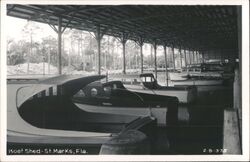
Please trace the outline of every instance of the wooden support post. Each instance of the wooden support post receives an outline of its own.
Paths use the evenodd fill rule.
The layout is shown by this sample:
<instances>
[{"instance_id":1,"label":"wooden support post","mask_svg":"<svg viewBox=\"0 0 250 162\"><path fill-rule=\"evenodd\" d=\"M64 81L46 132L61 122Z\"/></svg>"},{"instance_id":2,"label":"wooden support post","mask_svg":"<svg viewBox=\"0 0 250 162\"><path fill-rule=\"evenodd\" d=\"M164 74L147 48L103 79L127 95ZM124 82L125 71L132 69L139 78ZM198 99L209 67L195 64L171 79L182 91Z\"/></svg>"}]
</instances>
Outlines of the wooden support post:
<instances>
[{"instance_id":1,"label":"wooden support post","mask_svg":"<svg viewBox=\"0 0 250 162\"><path fill-rule=\"evenodd\" d=\"M202 63L206 62L205 61L204 55L204 51L202 51L201 55L202 53Z\"/></svg>"},{"instance_id":2,"label":"wooden support post","mask_svg":"<svg viewBox=\"0 0 250 162\"><path fill-rule=\"evenodd\" d=\"M173 61L173 68L175 71L175 57L174 50L174 46L171 47L172 51Z\"/></svg>"},{"instance_id":3,"label":"wooden support post","mask_svg":"<svg viewBox=\"0 0 250 162\"><path fill-rule=\"evenodd\" d=\"M201 63L200 58L200 54L198 50L197 53L197 59L198 63Z\"/></svg>"},{"instance_id":4,"label":"wooden support post","mask_svg":"<svg viewBox=\"0 0 250 162\"><path fill-rule=\"evenodd\" d=\"M194 61L196 65L198 63L197 58L197 54L195 50L194 53Z\"/></svg>"},{"instance_id":5,"label":"wooden support post","mask_svg":"<svg viewBox=\"0 0 250 162\"><path fill-rule=\"evenodd\" d=\"M195 54L197 63L199 63L198 52L199 51L195 51Z\"/></svg>"},{"instance_id":6,"label":"wooden support post","mask_svg":"<svg viewBox=\"0 0 250 162\"><path fill-rule=\"evenodd\" d=\"M241 107L241 100L240 95L241 97L241 90L240 92L241 87L240 74L239 68L237 65L235 68L234 82L233 86L234 96L234 108L236 109L240 109Z\"/></svg>"},{"instance_id":7,"label":"wooden support post","mask_svg":"<svg viewBox=\"0 0 250 162\"><path fill-rule=\"evenodd\" d=\"M128 36L126 33L122 33L121 44L122 42L123 50L123 72L122 70L123 74L126 74L126 50L125 52L126 48L126 44Z\"/></svg>"},{"instance_id":8,"label":"wooden support post","mask_svg":"<svg viewBox=\"0 0 250 162\"><path fill-rule=\"evenodd\" d=\"M30 58L32 56L33 50L32 51L33 47L32 49L33 45L33 38L31 33L30 36L30 43L29 56L27 60L27 74L29 74Z\"/></svg>"},{"instance_id":9,"label":"wooden support post","mask_svg":"<svg viewBox=\"0 0 250 162\"><path fill-rule=\"evenodd\" d=\"M203 63L202 58L202 51L200 51L199 54L200 62Z\"/></svg>"},{"instance_id":10,"label":"wooden support post","mask_svg":"<svg viewBox=\"0 0 250 162\"><path fill-rule=\"evenodd\" d=\"M98 54L98 70L97 72L100 76L101 72L101 41L105 32L103 31L101 34L100 25L97 25L96 28L96 32L93 34L95 34L95 38L97 42Z\"/></svg>"},{"instance_id":11,"label":"wooden support post","mask_svg":"<svg viewBox=\"0 0 250 162\"><path fill-rule=\"evenodd\" d=\"M101 43L100 30L100 26L98 26L97 29L97 35L98 35L96 39L97 39L98 53L98 73L100 76L101 72Z\"/></svg>"},{"instance_id":12,"label":"wooden support post","mask_svg":"<svg viewBox=\"0 0 250 162\"><path fill-rule=\"evenodd\" d=\"M140 52L141 60L140 58L141 62L141 73L143 73L143 45L140 45Z\"/></svg>"},{"instance_id":13,"label":"wooden support post","mask_svg":"<svg viewBox=\"0 0 250 162\"><path fill-rule=\"evenodd\" d=\"M192 65L193 63L193 51L190 51L190 57L191 55L190 59Z\"/></svg>"},{"instance_id":14,"label":"wooden support post","mask_svg":"<svg viewBox=\"0 0 250 162\"><path fill-rule=\"evenodd\" d=\"M192 63L192 51L190 49L189 53L190 57L190 66Z\"/></svg>"},{"instance_id":15,"label":"wooden support post","mask_svg":"<svg viewBox=\"0 0 250 162\"><path fill-rule=\"evenodd\" d=\"M200 52L198 51L197 50L198 56L199 63L201 63L201 59L200 61L201 58L200 57Z\"/></svg>"},{"instance_id":16,"label":"wooden support post","mask_svg":"<svg viewBox=\"0 0 250 162\"><path fill-rule=\"evenodd\" d=\"M152 66L153 62L152 59L153 61L153 49L151 44L150 46L150 65L151 69L153 65Z\"/></svg>"},{"instance_id":17,"label":"wooden support post","mask_svg":"<svg viewBox=\"0 0 250 162\"><path fill-rule=\"evenodd\" d=\"M61 61L62 49L62 35L65 30L68 26L71 21L70 19L64 28L62 28L62 17L58 17L58 28L57 28L53 25L48 22L49 26L58 34L58 51L57 49L58 55L58 74L61 75L62 73L62 65Z\"/></svg>"},{"instance_id":18,"label":"wooden support post","mask_svg":"<svg viewBox=\"0 0 250 162\"><path fill-rule=\"evenodd\" d=\"M98 54L98 71L97 71L100 76L101 72L101 41L102 37L100 31L100 25L97 25L96 28L95 38L97 42Z\"/></svg>"},{"instance_id":19,"label":"wooden support post","mask_svg":"<svg viewBox=\"0 0 250 162\"><path fill-rule=\"evenodd\" d=\"M126 43L127 42L122 42L123 50L123 74L126 74L126 53L125 51L126 47L125 49Z\"/></svg>"},{"instance_id":20,"label":"wooden support post","mask_svg":"<svg viewBox=\"0 0 250 162\"><path fill-rule=\"evenodd\" d=\"M192 61L191 50L189 48L189 65L193 64L192 63Z\"/></svg>"},{"instance_id":21,"label":"wooden support post","mask_svg":"<svg viewBox=\"0 0 250 162\"><path fill-rule=\"evenodd\" d=\"M51 58L50 50L51 50L49 45L48 49L49 47L48 54L48 74L50 74L50 65L51 59L50 56Z\"/></svg>"},{"instance_id":22,"label":"wooden support post","mask_svg":"<svg viewBox=\"0 0 250 162\"><path fill-rule=\"evenodd\" d=\"M58 19L58 33L57 31L58 37L58 74L61 75L62 73L62 69L61 58L62 52L61 54L62 42L62 19L60 16Z\"/></svg>"},{"instance_id":23,"label":"wooden support post","mask_svg":"<svg viewBox=\"0 0 250 162\"><path fill-rule=\"evenodd\" d=\"M199 54L197 50L196 53L197 63L200 63L199 56Z\"/></svg>"},{"instance_id":24,"label":"wooden support post","mask_svg":"<svg viewBox=\"0 0 250 162\"><path fill-rule=\"evenodd\" d=\"M168 74L168 70L167 66L168 68L167 58L166 45L165 43L164 46L164 53L165 61L165 65L166 79L166 83L168 87L168 79L169 81Z\"/></svg>"},{"instance_id":25,"label":"wooden support post","mask_svg":"<svg viewBox=\"0 0 250 162\"><path fill-rule=\"evenodd\" d=\"M195 62L194 51L192 51L192 64L196 63Z\"/></svg>"},{"instance_id":26,"label":"wooden support post","mask_svg":"<svg viewBox=\"0 0 250 162\"><path fill-rule=\"evenodd\" d=\"M182 59L181 46L179 49L180 61L180 67L182 70Z\"/></svg>"},{"instance_id":27,"label":"wooden support post","mask_svg":"<svg viewBox=\"0 0 250 162\"><path fill-rule=\"evenodd\" d=\"M187 59L186 56L187 58L186 53L186 49L184 49L184 54L185 64L185 68L187 68Z\"/></svg>"},{"instance_id":28,"label":"wooden support post","mask_svg":"<svg viewBox=\"0 0 250 162\"><path fill-rule=\"evenodd\" d=\"M154 48L154 61L155 73L155 77L157 80L157 45L156 40L153 44Z\"/></svg>"},{"instance_id":29,"label":"wooden support post","mask_svg":"<svg viewBox=\"0 0 250 162\"><path fill-rule=\"evenodd\" d=\"M201 51L201 58L203 64L204 62L204 51Z\"/></svg>"},{"instance_id":30,"label":"wooden support post","mask_svg":"<svg viewBox=\"0 0 250 162\"><path fill-rule=\"evenodd\" d=\"M201 63L201 56L200 51L198 51L198 55L199 63Z\"/></svg>"},{"instance_id":31,"label":"wooden support post","mask_svg":"<svg viewBox=\"0 0 250 162\"><path fill-rule=\"evenodd\" d=\"M139 37L138 45L140 46L140 52L141 60L140 58L141 62L141 73L143 73L143 49L144 39L141 37Z\"/></svg>"}]
</instances>

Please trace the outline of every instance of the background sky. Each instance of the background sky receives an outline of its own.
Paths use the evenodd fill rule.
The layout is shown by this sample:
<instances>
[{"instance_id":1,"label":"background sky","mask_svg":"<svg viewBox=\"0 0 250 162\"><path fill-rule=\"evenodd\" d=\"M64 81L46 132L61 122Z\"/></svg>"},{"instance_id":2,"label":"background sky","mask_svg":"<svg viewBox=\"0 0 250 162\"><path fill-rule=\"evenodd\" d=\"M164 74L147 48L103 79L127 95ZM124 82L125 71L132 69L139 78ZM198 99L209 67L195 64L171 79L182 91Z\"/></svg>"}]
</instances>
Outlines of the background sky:
<instances>
[{"instance_id":1,"label":"background sky","mask_svg":"<svg viewBox=\"0 0 250 162\"><path fill-rule=\"evenodd\" d=\"M22 30L27 23L28 21L23 19L11 17L10 16L6 16L6 19L5 23L7 31L7 33L6 33L8 38L15 38L13 39L18 40L22 39L23 35L22 34ZM53 35L51 36L56 37L56 34L54 30L50 28L50 26L46 24L38 23L41 28L42 28L42 32L40 33L36 33L36 35L34 37L35 40L38 40L42 38L42 37L46 37L50 35Z\"/></svg>"},{"instance_id":2,"label":"background sky","mask_svg":"<svg viewBox=\"0 0 250 162\"><path fill-rule=\"evenodd\" d=\"M27 24L28 20L21 19L19 18L15 18L10 16L6 16L6 22L5 20L7 38L10 39L12 38L17 41L23 39L23 34L22 30L26 24ZM50 35L54 37L55 38L57 38L57 35L55 31L47 24L46 24L35 22L40 25L38 26L41 28L41 32L37 32L33 37L34 40L38 41L45 37L49 36ZM146 56L150 54L150 49L149 44L147 44L148 48L144 48L144 56ZM158 56L163 54L163 48L160 46L158 46L157 50L157 54ZM122 49L120 45L120 53L122 52L121 49ZM145 43L144 47L146 45Z\"/></svg>"}]
</instances>

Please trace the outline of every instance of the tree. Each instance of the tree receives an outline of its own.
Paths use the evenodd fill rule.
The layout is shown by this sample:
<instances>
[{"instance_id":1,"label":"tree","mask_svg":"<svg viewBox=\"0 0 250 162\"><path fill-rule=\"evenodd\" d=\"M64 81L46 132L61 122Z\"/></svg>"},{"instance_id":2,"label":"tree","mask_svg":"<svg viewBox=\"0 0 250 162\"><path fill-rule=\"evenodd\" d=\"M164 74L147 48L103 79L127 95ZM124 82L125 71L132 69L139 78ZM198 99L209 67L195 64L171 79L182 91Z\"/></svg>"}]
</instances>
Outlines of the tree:
<instances>
[{"instance_id":1,"label":"tree","mask_svg":"<svg viewBox=\"0 0 250 162\"><path fill-rule=\"evenodd\" d=\"M8 43L7 54L7 65L16 65L22 63L24 63L27 56L28 51L29 53L29 48L30 44L24 40L21 40L17 42L13 41L9 44Z\"/></svg>"},{"instance_id":2,"label":"tree","mask_svg":"<svg viewBox=\"0 0 250 162\"><path fill-rule=\"evenodd\" d=\"M57 42L56 38L51 37L53 36L50 36L46 37L42 39L41 48L41 55L42 55L44 60L42 60L48 63L48 72L50 75L50 64L55 65L53 66L57 66Z\"/></svg>"},{"instance_id":3,"label":"tree","mask_svg":"<svg viewBox=\"0 0 250 162\"><path fill-rule=\"evenodd\" d=\"M36 31L37 33L39 29L40 31L40 27L35 23L31 21L28 21L26 25L24 27L22 31L23 31L24 37L27 37L25 38L29 37L30 39L30 47L29 52L27 56L27 61L28 65L27 69L27 73L29 73L29 66L30 60L30 56L32 56L33 52L33 37L36 33Z\"/></svg>"}]
</instances>

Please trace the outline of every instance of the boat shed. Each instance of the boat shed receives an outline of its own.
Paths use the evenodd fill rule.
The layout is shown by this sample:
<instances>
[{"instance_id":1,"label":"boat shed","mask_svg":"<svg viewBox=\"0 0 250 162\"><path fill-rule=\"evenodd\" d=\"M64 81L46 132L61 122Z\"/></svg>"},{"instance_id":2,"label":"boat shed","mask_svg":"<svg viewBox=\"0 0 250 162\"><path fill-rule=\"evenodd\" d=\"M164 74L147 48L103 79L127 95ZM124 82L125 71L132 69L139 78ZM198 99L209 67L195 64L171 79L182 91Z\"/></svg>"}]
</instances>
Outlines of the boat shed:
<instances>
[{"instance_id":1,"label":"boat shed","mask_svg":"<svg viewBox=\"0 0 250 162\"><path fill-rule=\"evenodd\" d=\"M172 5L41 5L7 4L7 15L15 17L48 24L58 35L58 73L62 74L61 56L62 46L62 35L66 28L73 28L93 32L98 45L98 69L97 73L101 74L101 42L103 35L108 35L116 37L120 40L123 46L123 73L126 73L126 52L125 45L127 40L133 40L137 42L140 47L141 63L141 71L143 74L143 44L148 43L152 44L154 48L154 70L157 78L157 67L156 50L158 46L163 46L164 50L166 67L167 68L168 61L166 55L170 55L165 47L172 47L172 55L175 48L179 49L179 53L185 60L185 65L193 63L202 63L206 58L223 60L224 59L235 61L235 59L241 59L241 6L219 5L208 6L204 5L178 5L180 6ZM176 58L173 55L173 60Z\"/></svg>"},{"instance_id":2,"label":"boat shed","mask_svg":"<svg viewBox=\"0 0 250 162\"><path fill-rule=\"evenodd\" d=\"M182 106L182 113L191 114L187 119L187 123L191 122L201 121L200 130L197 125L188 127L182 127L180 132L189 132L190 137L186 138L186 133L179 133L180 137L183 141L173 141L178 144L187 147L183 150L191 150L187 139L191 139L194 145L197 143L195 138L200 134L204 135L204 139L212 139L204 143L208 146L212 143L220 143L217 146L225 145L225 148L233 148L227 153L238 154L242 152L240 145L244 144L241 139L242 125L242 92L244 89L242 85L242 5L148 5L144 4L132 5L68 5L28 4L8 4L7 6L7 16L48 24L57 34L58 38L57 50L58 64L58 74L62 75L62 35L67 28L82 30L93 33L97 43L97 66L96 73L101 75L102 59L101 42L104 35L112 36L118 39L122 45L122 74L130 73L126 69L126 61L127 57L126 48L126 42L129 40L135 41L140 47L140 73L146 73L143 63L146 56L143 46L146 42L150 44L154 47L154 57L150 57L154 63L153 71L157 80L157 48L163 47L165 66L162 71L168 86L168 68L172 60L173 70L176 73L175 59L180 59L180 68L184 67L188 68L188 65L204 63L207 60L219 60L222 62L226 60L233 64L234 71L227 81L225 86L199 86L193 82L190 88L200 88L199 98L197 102ZM202 154L210 153L206 147ZM176 57L176 48L180 57ZM217 126L212 128L211 123ZM210 138L211 130L214 132ZM208 127L203 127L203 124Z\"/></svg>"}]
</instances>

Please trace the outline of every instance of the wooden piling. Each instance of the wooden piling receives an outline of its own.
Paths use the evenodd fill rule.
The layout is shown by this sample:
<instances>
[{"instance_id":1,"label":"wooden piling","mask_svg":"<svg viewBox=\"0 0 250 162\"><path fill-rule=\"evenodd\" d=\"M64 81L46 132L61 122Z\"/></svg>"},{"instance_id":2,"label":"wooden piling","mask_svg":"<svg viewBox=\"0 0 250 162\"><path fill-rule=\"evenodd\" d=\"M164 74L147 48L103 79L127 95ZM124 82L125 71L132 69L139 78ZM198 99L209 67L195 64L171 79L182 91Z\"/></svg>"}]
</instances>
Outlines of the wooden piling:
<instances>
[{"instance_id":1,"label":"wooden piling","mask_svg":"<svg viewBox=\"0 0 250 162\"><path fill-rule=\"evenodd\" d=\"M223 134L223 153L226 154L241 154L241 148L240 135L239 122L237 112L237 110L232 109L228 110L224 110L224 117Z\"/></svg>"}]
</instances>

